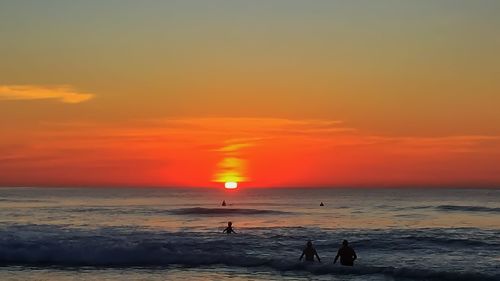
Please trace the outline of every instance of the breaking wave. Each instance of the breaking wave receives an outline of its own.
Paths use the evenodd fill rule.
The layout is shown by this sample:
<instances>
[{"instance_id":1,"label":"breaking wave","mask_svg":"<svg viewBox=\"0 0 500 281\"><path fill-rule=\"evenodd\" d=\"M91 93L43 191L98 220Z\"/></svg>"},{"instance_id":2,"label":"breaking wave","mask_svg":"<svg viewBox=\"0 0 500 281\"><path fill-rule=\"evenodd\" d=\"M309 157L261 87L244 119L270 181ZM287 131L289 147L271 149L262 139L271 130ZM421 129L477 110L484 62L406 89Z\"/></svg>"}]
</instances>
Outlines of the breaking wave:
<instances>
[{"instance_id":1,"label":"breaking wave","mask_svg":"<svg viewBox=\"0 0 500 281\"><path fill-rule=\"evenodd\" d=\"M338 230L331 232L327 230L303 228L262 228L246 229L247 234L229 235L210 232L171 232L123 227L110 227L95 229L82 229L48 225L11 225L4 227L0 226L0 266L47 266L70 267L88 266L97 267L126 267L130 266L147 267L178 265L188 267L215 265L246 267L266 267L280 271L299 271L313 274L350 275L385 275L390 277L420 280L499 280L500 275L498 271L482 271L492 266L485 264L476 267L476 271L468 271L458 265L444 263L437 269L425 268L425 264L415 265L413 258L406 263L400 259L407 254L424 255L429 248L429 253L434 253L438 246L428 247L428 243L436 234L440 250L458 252L473 249L495 253L499 248L498 244L484 245L479 244L473 245L465 239L457 239L472 229L438 230L393 230L389 231L367 230ZM341 237L352 236L353 242L362 259L353 269L331 264L332 255ZM326 261L322 264L309 264L296 262L305 240L310 238L314 240L322 258ZM498 235L497 231L482 231L477 236L495 240ZM366 256L372 252L378 253L376 260L385 262L374 264ZM453 233L458 231L462 233L455 238ZM454 269L451 265L459 267ZM466 252L462 252L465 258Z\"/></svg>"},{"instance_id":2,"label":"breaking wave","mask_svg":"<svg viewBox=\"0 0 500 281\"><path fill-rule=\"evenodd\" d=\"M211 265L218 265L244 267L267 267L281 271L303 271L319 275L382 275L419 280L480 280L484 281L499 280L500 275L491 275L473 272L440 271L418 268L373 266L357 265L352 268L343 267L329 263L321 264L309 264L298 262L294 259L281 259L263 258L246 255L233 255L214 250L194 251L186 253L177 251L167 246L151 245L146 244L142 245L103 248L90 247L83 245L79 247L61 245L48 247L43 245L39 247L14 245L11 249L4 249L0 255L0 265L45 266L73 267L78 266L113 267L128 267L132 266L149 267L176 265L188 267L195 267Z\"/></svg>"}]
</instances>

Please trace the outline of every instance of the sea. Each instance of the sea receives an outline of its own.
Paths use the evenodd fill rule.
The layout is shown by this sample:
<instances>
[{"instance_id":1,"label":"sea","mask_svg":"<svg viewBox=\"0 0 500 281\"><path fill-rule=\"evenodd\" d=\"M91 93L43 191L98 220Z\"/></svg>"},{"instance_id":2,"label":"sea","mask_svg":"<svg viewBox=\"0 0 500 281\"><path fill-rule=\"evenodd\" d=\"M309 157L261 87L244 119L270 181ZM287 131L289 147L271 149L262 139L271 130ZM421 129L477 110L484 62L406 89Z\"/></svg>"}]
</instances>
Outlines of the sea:
<instances>
[{"instance_id":1,"label":"sea","mask_svg":"<svg viewBox=\"0 0 500 281\"><path fill-rule=\"evenodd\" d=\"M473 188L271 188L226 190L221 188L41 188L0 188L0 280L233 280L500 280L500 190ZM332 263L338 249L345 238L359 256L352 268ZM323 262L302 262L299 258L308 239L312 242ZM236 234L222 234L228 220L232 222ZM228 204L221 207L223 199Z\"/></svg>"}]
</instances>

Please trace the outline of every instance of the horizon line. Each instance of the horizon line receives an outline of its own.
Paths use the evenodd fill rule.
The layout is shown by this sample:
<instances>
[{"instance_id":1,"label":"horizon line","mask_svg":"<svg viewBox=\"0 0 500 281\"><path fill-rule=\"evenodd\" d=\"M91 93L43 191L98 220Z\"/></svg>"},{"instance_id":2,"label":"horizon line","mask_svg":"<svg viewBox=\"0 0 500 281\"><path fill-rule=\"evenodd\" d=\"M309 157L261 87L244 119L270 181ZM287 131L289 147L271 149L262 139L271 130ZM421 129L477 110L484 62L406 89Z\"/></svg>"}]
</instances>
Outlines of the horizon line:
<instances>
[{"instance_id":1,"label":"horizon line","mask_svg":"<svg viewBox=\"0 0 500 281\"><path fill-rule=\"evenodd\" d=\"M500 189L500 184L483 184L479 185L467 184L458 185L446 184L441 185L435 184L424 185L414 184L406 184L404 185L326 185L318 185L306 186L302 185L276 186L244 186L232 191L253 189ZM227 190L222 186L198 186L154 185L0 185L0 188L66 188L97 189L101 188L110 189L189 189L200 189Z\"/></svg>"}]
</instances>

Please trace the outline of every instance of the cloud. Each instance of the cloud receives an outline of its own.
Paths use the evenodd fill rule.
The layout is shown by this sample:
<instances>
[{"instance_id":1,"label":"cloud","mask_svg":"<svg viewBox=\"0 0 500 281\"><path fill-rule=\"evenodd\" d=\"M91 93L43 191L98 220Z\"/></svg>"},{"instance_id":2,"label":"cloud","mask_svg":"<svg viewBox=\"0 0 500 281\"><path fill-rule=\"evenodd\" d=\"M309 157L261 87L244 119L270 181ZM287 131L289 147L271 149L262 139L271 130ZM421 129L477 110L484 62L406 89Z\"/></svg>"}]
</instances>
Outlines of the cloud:
<instances>
[{"instance_id":1,"label":"cloud","mask_svg":"<svg viewBox=\"0 0 500 281\"><path fill-rule=\"evenodd\" d=\"M163 119L151 120L151 122L159 126L166 125L171 128L176 128L190 130L216 132L244 135L249 135L261 137L272 135L273 136L311 135L316 135L320 134L327 135L357 131L357 129L343 126L343 122L338 120L304 119L267 118L266 117L256 118L244 118L240 117L236 118L228 117L209 117L207 118L192 118L170 119Z\"/></svg>"},{"instance_id":2,"label":"cloud","mask_svg":"<svg viewBox=\"0 0 500 281\"><path fill-rule=\"evenodd\" d=\"M232 143L234 144L229 144L220 148L215 150L215 151L227 153L234 153L239 151L244 148L253 146L255 144L251 143Z\"/></svg>"},{"instance_id":3,"label":"cloud","mask_svg":"<svg viewBox=\"0 0 500 281\"><path fill-rule=\"evenodd\" d=\"M0 132L0 185L15 183L30 184L34 181L59 184L73 183L108 184L120 183L143 185L178 185L197 186L229 181L248 182L256 186L316 184L412 184L421 182L435 184L472 182L479 183L500 182L499 171L497 163L500 155L500 135L444 135L432 136L375 134L352 128L340 121L302 119L213 117L215 118L175 118L131 120L127 122L106 121L64 121L36 123L42 128L22 133L4 131ZM12 134L10 138L1 137Z\"/></svg>"},{"instance_id":4,"label":"cloud","mask_svg":"<svg viewBox=\"0 0 500 281\"><path fill-rule=\"evenodd\" d=\"M0 85L0 100L32 100L55 99L61 102L73 104L84 102L93 98L94 94L81 92L69 85L44 86L36 85Z\"/></svg>"},{"instance_id":5,"label":"cloud","mask_svg":"<svg viewBox=\"0 0 500 281\"><path fill-rule=\"evenodd\" d=\"M144 144L161 146L167 143L171 146L190 146L223 154L238 155L248 148L284 143L304 149L338 149L343 146L347 149L382 149L386 151L402 153L443 153L472 152L489 150L500 145L500 136L493 135L423 136L405 136L383 135L368 133L361 130L344 125L343 121L333 120L309 119L253 118L210 117L212 118L182 118L142 119L119 125L110 123L106 124L99 124L75 122L45 123L48 131L53 127L59 139L70 139L75 138L80 140L109 143L118 142L130 142L131 147ZM66 129L60 130L61 125Z\"/></svg>"},{"instance_id":6,"label":"cloud","mask_svg":"<svg viewBox=\"0 0 500 281\"><path fill-rule=\"evenodd\" d=\"M463 153L483 153L500 151L500 136L493 135L423 136L402 136L373 134L345 126L340 121L266 118L168 118L150 121L149 119L132 121L125 123L102 123L66 121L41 123L45 128L32 137L43 138L42 143L50 142L56 147L74 146L76 148L87 148L90 142L94 147L101 149L111 149L121 145L141 151L162 151L167 154L179 155L182 151L190 153L196 152L235 157L247 157L248 154L272 148L269 152L294 149L305 152L316 151L325 151L325 155L329 153L352 152L356 151L366 153L368 159L370 153L379 154L437 155Z\"/></svg>"}]
</instances>

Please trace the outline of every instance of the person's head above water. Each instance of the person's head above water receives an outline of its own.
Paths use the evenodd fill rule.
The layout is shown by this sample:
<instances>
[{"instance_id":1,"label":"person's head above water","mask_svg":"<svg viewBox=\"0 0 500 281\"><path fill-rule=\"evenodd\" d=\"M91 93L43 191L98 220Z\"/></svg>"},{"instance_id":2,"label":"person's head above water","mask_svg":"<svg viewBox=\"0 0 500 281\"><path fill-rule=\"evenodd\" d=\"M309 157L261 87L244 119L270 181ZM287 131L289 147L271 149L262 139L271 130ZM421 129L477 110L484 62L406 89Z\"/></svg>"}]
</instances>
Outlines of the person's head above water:
<instances>
[{"instance_id":1,"label":"person's head above water","mask_svg":"<svg viewBox=\"0 0 500 281\"><path fill-rule=\"evenodd\" d=\"M348 241L347 240L343 240L342 245L344 246L348 246Z\"/></svg>"},{"instance_id":2,"label":"person's head above water","mask_svg":"<svg viewBox=\"0 0 500 281\"><path fill-rule=\"evenodd\" d=\"M232 222L230 220L228 223L229 228L230 227L232 226Z\"/></svg>"},{"instance_id":3,"label":"person's head above water","mask_svg":"<svg viewBox=\"0 0 500 281\"><path fill-rule=\"evenodd\" d=\"M313 241L309 240L306 245L308 247L312 247L312 242Z\"/></svg>"}]
</instances>

